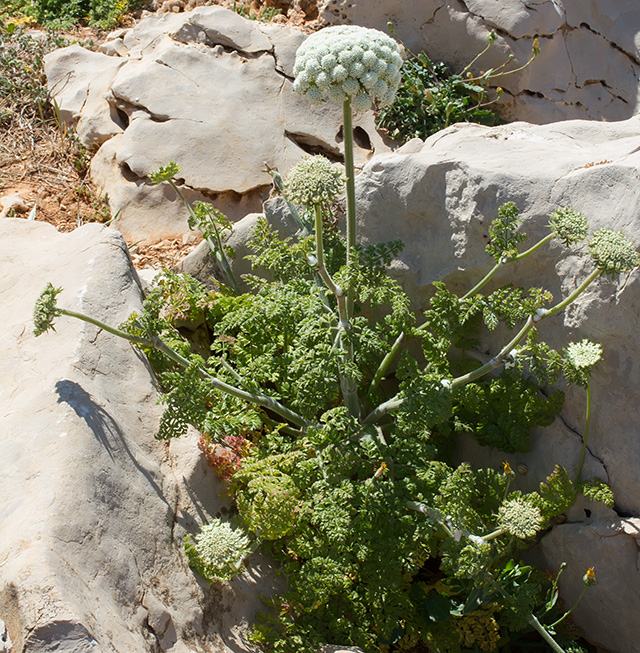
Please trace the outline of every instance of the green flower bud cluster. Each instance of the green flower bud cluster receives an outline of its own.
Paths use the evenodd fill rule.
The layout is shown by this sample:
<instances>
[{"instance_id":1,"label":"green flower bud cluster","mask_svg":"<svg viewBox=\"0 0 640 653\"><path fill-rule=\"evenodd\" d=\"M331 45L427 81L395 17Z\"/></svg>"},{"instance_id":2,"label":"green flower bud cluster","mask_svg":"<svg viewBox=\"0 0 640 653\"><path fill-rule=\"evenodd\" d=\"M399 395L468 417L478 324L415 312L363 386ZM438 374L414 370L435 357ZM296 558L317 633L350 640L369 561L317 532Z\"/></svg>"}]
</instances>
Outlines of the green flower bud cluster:
<instances>
[{"instance_id":1,"label":"green flower bud cluster","mask_svg":"<svg viewBox=\"0 0 640 653\"><path fill-rule=\"evenodd\" d=\"M631 271L640 265L640 257L634 245L623 233L606 228L601 228L593 234L589 247L591 255L598 269L605 274L617 274Z\"/></svg>"},{"instance_id":2,"label":"green flower bud cluster","mask_svg":"<svg viewBox=\"0 0 640 653\"><path fill-rule=\"evenodd\" d=\"M149 174L149 178L152 184L155 185L169 181L175 178L179 173L181 169L179 165L175 161L171 161L165 166L161 167L157 170Z\"/></svg>"},{"instance_id":3,"label":"green flower bud cluster","mask_svg":"<svg viewBox=\"0 0 640 653\"><path fill-rule=\"evenodd\" d=\"M586 238L588 230L588 222L586 217L579 212L569 207L562 207L553 212L550 216L549 221L549 227L552 233L564 244L568 246L581 242Z\"/></svg>"},{"instance_id":4,"label":"green flower bud cluster","mask_svg":"<svg viewBox=\"0 0 640 653\"><path fill-rule=\"evenodd\" d=\"M299 505L299 493L291 477L276 470L272 472L254 476L243 489L238 491L236 498L238 508L240 515L248 529L254 533L261 539L267 541L280 539L289 533L296 524Z\"/></svg>"},{"instance_id":5,"label":"green flower bud cluster","mask_svg":"<svg viewBox=\"0 0 640 653\"><path fill-rule=\"evenodd\" d=\"M522 539L526 539L534 536L543 527L543 518L540 509L532 503L521 497L516 497L503 502L499 509L498 516L498 523L503 528L512 536Z\"/></svg>"},{"instance_id":6,"label":"green flower bud cluster","mask_svg":"<svg viewBox=\"0 0 640 653\"><path fill-rule=\"evenodd\" d=\"M34 327L34 335L37 337L50 330L54 330L54 319L62 314L56 303L58 295L62 292L62 288L56 288L49 282L46 287L42 292L35 304L33 317Z\"/></svg>"},{"instance_id":7,"label":"green flower bud cluster","mask_svg":"<svg viewBox=\"0 0 640 653\"><path fill-rule=\"evenodd\" d=\"M187 534L184 544L186 553L192 568L209 581L219 581L224 582L230 580L240 572L244 560L251 552L249 538L239 529L234 529L230 524L219 519L215 519L203 527L195 538L195 543Z\"/></svg>"},{"instance_id":8,"label":"green flower bud cluster","mask_svg":"<svg viewBox=\"0 0 640 653\"><path fill-rule=\"evenodd\" d=\"M401 80L400 70L403 62L398 43L383 32L358 26L336 26L323 29L309 37L298 49L294 69L295 80L294 89L316 101L325 100L340 104L350 97L356 110L367 110L375 103L382 107L393 103Z\"/></svg>"},{"instance_id":9,"label":"green flower bud cluster","mask_svg":"<svg viewBox=\"0 0 640 653\"><path fill-rule=\"evenodd\" d=\"M284 195L292 203L309 208L319 205L326 206L332 204L343 191L344 187L344 173L340 167L332 163L323 156L318 155L304 158L291 170L285 182L284 189Z\"/></svg>"}]
</instances>

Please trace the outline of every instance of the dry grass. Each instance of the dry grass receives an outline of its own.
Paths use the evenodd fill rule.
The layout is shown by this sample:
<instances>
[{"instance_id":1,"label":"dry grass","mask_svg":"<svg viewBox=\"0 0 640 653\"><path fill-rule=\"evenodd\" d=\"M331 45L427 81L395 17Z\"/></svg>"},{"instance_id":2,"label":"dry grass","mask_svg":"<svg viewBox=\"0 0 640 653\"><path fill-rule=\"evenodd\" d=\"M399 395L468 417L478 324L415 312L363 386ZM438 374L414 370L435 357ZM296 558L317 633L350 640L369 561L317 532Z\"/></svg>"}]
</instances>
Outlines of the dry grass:
<instances>
[{"instance_id":1,"label":"dry grass","mask_svg":"<svg viewBox=\"0 0 640 653\"><path fill-rule=\"evenodd\" d=\"M18 193L23 199L28 213L35 205L37 218L54 224L61 231L68 231L85 222L109 219L104 203L96 194L87 177L89 157L72 133L61 125L49 100L43 68L43 60L46 53L65 43L64 39L56 36L41 34L34 36L19 31L12 34L0 33L0 196Z\"/></svg>"}]
</instances>

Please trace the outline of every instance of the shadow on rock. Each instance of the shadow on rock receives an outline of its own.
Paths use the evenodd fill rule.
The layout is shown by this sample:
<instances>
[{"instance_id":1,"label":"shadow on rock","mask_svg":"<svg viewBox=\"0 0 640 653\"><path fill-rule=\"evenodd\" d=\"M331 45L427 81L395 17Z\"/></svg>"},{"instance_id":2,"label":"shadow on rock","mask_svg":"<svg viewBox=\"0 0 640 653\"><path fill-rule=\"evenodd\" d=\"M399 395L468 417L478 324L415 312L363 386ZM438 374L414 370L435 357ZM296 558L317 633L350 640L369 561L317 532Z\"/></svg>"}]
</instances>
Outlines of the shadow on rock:
<instances>
[{"instance_id":1,"label":"shadow on rock","mask_svg":"<svg viewBox=\"0 0 640 653\"><path fill-rule=\"evenodd\" d=\"M90 394L78 383L67 379L62 379L56 383L55 389L58 396L58 403L67 403L79 417L83 419L112 460L120 449L124 450L134 466L147 480L161 500L168 506L170 506L161 488L154 478L152 473L140 464L131 450L120 427L110 414L96 402Z\"/></svg>"}]
</instances>

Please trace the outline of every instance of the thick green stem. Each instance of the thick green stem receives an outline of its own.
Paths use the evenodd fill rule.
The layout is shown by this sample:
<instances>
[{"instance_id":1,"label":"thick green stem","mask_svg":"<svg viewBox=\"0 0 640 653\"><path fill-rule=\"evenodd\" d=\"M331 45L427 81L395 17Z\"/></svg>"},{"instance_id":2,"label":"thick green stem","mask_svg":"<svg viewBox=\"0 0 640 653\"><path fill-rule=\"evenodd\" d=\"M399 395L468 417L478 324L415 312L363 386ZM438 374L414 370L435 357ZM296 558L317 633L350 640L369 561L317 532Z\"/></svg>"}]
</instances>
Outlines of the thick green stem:
<instances>
[{"instance_id":1,"label":"thick green stem","mask_svg":"<svg viewBox=\"0 0 640 653\"><path fill-rule=\"evenodd\" d=\"M486 535L481 537L481 539L485 542L489 542L502 536L506 534L508 534L507 533L506 529L502 528L500 528Z\"/></svg>"},{"instance_id":2,"label":"thick green stem","mask_svg":"<svg viewBox=\"0 0 640 653\"><path fill-rule=\"evenodd\" d=\"M585 420L585 428L582 440L583 440L576 472L575 480L576 484L580 483L582 472L584 467L589 440L591 416L591 384L589 380L586 387L586 397Z\"/></svg>"},{"instance_id":3,"label":"thick green stem","mask_svg":"<svg viewBox=\"0 0 640 653\"><path fill-rule=\"evenodd\" d=\"M538 620L535 615L531 614L529 617L529 623L540 635L555 653L565 653L564 649L559 645L543 625Z\"/></svg>"},{"instance_id":4,"label":"thick green stem","mask_svg":"<svg viewBox=\"0 0 640 653\"><path fill-rule=\"evenodd\" d=\"M509 263L518 262L529 256L551 241L556 236L552 232L540 240L528 249L509 259L501 259L478 283L461 298L463 300L470 298L479 292L496 274L501 268Z\"/></svg>"},{"instance_id":5,"label":"thick green stem","mask_svg":"<svg viewBox=\"0 0 640 653\"><path fill-rule=\"evenodd\" d=\"M335 296L337 305L339 321L339 337L340 345L343 351L343 359L345 368L340 375L341 389L345 403L353 416L358 417L360 412L356 385L349 371L353 364L354 356L353 345L349 339L344 336L349 334L351 328L347 305L347 299L342 290L334 281L327 269L324 251L323 230L324 230L322 208L319 204L314 207L315 223L316 267L319 275L326 286Z\"/></svg>"},{"instance_id":6,"label":"thick green stem","mask_svg":"<svg viewBox=\"0 0 640 653\"><path fill-rule=\"evenodd\" d=\"M567 298L550 309L544 312L542 317L545 319L553 316L561 312L577 299L589 286L594 281L600 277L602 273L598 268L591 273L579 287L570 294Z\"/></svg>"},{"instance_id":7,"label":"thick green stem","mask_svg":"<svg viewBox=\"0 0 640 653\"><path fill-rule=\"evenodd\" d=\"M339 303L339 298L344 298L343 291L337 285L327 270L324 249L323 229L324 230L322 209L321 205L314 205L315 227L316 264L317 272L328 289L336 296L336 299ZM340 310L340 302L338 306Z\"/></svg>"},{"instance_id":8,"label":"thick green stem","mask_svg":"<svg viewBox=\"0 0 640 653\"><path fill-rule=\"evenodd\" d=\"M384 378L385 378L393 364L403 344L406 337L405 333L403 331L394 342L390 350L380 364L373 378L369 388L370 393L375 391Z\"/></svg>"},{"instance_id":9,"label":"thick green stem","mask_svg":"<svg viewBox=\"0 0 640 653\"><path fill-rule=\"evenodd\" d=\"M346 229L347 251L347 266L352 263L354 253L357 242L356 235L356 206L355 183L354 147L353 136L353 122L351 101L349 97L346 97L343 106L343 122L344 144L345 167L346 179ZM350 319L353 312L353 297L350 291L347 298L347 314Z\"/></svg>"},{"instance_id":10,"label":"thick green stem","mask_svg":"<svg viewBox=\"0 0 640 653\"><path fill-rule=\"evenodd\" d=\"M461 300L466 300L478 293L495 275L503 266L506 262L501 259L479 282L464 295L461 298Z\"/></svg>"},{"instance_id":11,"label":"thick green stem","mask_svg":"<svg viewBox=\"0 0 640 653\"><path fill-rule=\"evenodd\" d=\"M555 233L550 233L528 249L520 253L513 258L507 262L516 262L521 260L527 257L532 254L545 245L550 242L555 238Z\"/></svg>"},{"instance_id":12,"label":"thick green stem","mask_svg":"<svg viewBox=\"0 0 640 653\"><path fill-rule=\"evenodd\" d=\"M153 344L150 340L137 336L135 336L117 328L111 326L99 320L84 314L65 309L59 309L61 315L72 317L91 324L108 333L127 340L133 344L148 347L153 346Z\"/></svg>"},{"instance_id":13,"label":"thick green stem","mask_svg":"<svg viewBox=\"0 0 640 653\"><path fill-rule=\"evenodd\" d=\"M255 404L272 411L293 424L303 428L310 425L302 416L289 409L273 398L261 393L252 393L233 386L211 375L199 366L197 370L200 378L209 383L215 388L248 403ZM60 314L72 317L91 324L105 331L121 338L125 339L138 346L154 348L163 353L170 359L184 368L189 367L191 362L171 348L158 337L154 337L150 339L134 336L85 314L60 308Z\"/></svg>"},{"instance_id":14,"label":"thick green stem","mask_svg":"<svg viewBox=\"0 0 640 653\"><path fill-rule=\"evenodd\" d=\"M454 388L470 383L484 376L499 367L506 356L524 339L535 323L535 319L530 316L525 324L515 336L500 351L497 355L485 364L469 373L454 379L451 383L451 387Z\"/></svg>"},{"instance_id":15,"label":"thick green stem","mask_svg":"<svg viewBox=\"0 0 640 653\"><path fill-rule=\"evenodd\" d=\"M524 325L511 341L504 346L497 355L488 362L470 373L456 378L449 382L451 389L456 388L479 379L501 366L502 362L522 341L536 324L543 320L557 315L572 303L588 288L591 283L601 276L602 272L595 269L576 290L575 290L565 299L550 309L541 311L535 316L530 316ZM368 425L375 423L391 412L397 410L406 400L399 394L379 406L366 417L363 424Z\"/></svg>"}]
</instances>

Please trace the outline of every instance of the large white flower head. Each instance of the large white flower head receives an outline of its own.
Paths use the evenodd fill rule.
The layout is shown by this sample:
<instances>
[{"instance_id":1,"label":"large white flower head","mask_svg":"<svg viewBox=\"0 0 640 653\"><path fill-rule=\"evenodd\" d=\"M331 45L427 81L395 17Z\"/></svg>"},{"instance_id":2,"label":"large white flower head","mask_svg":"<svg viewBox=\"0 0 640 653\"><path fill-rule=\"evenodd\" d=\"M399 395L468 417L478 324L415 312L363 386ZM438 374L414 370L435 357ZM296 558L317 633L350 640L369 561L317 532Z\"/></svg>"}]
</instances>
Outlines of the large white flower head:
<instances>
[{"instance_id":1,"label":"large white flower head","mask_svg":"<svg viewBox=\"0 0 640 653\"><path fill-rule=\"evenodd\" d=\"M602 359L603 353L603 347L599 344L585 339L581 341L571 343L565 348L564 355L563 370L566 378L569 382L584 386L586 387L589 383L592 368Z\"/></svg>"},{"instance_id":2,"label":"large white flower head","mask_svg":"<svg viewBox=\"0 0 640 653\"><path fill-rule=\"evenodd\" d=\"M403 62L398 43L392 38L380 31L358 26L334 26L320 30L305 40L297 51L294 69L295 80L293 89L315 100L325 100L341 104L347 97L351 99L356 110L367 110L375 103L380 106L387 106L393 103L401 80L400 70Z\"/></svg>"},{"instance_id":3,"label":"large white flower head","mask_svg":"<svg viewBox=\"0 0 640 653\"><path fill-rule=\"evenodd\" d=\"M640 257L634 245L623 233L606 228L602 228L595 232L589 245L591 255L597 267L605 274L613 275L631 271L640 265Z\"/></svg>"},{"instance_id":4,"label":"large white flower head","mask_svg":"<svg viewBox=\"0 0 640 653\"><path fill-rule=\"evenodd\" d=\"M521 497L516 497L503 502L499 509L498 516L498 522L500 526L506 530L509 534L521 539L526 539L534 536L543 527L543 520L542 515L538 507Z\"/></svg>"}]
</instances>

